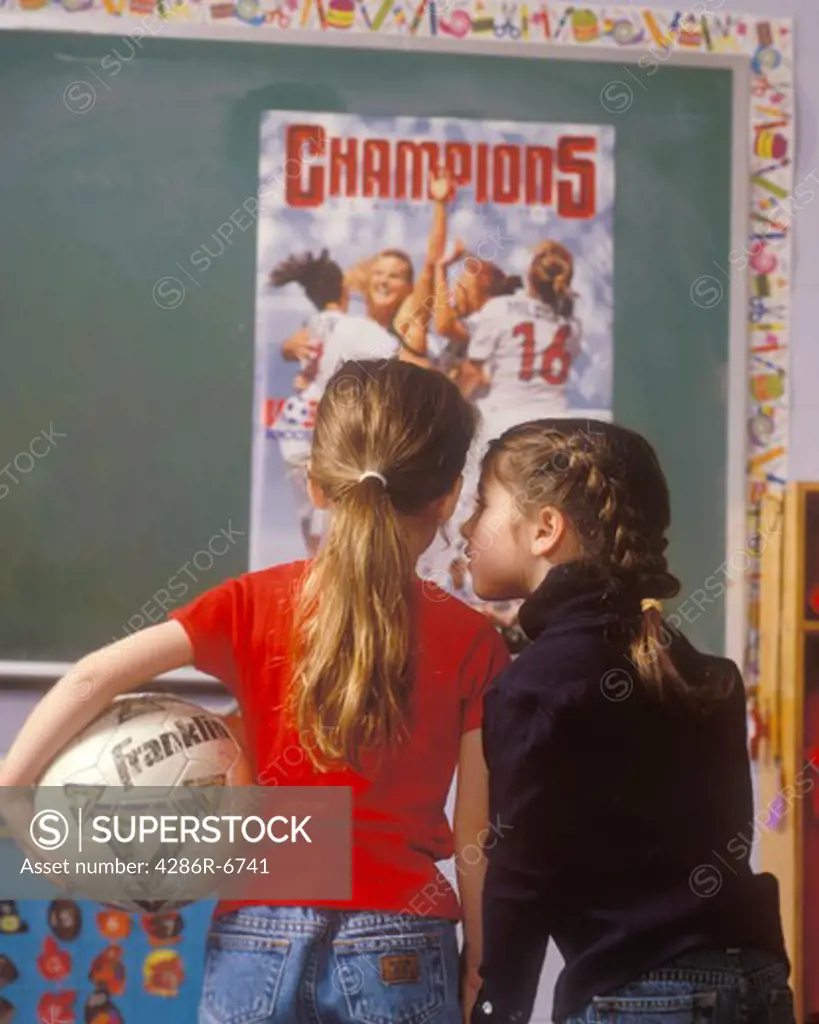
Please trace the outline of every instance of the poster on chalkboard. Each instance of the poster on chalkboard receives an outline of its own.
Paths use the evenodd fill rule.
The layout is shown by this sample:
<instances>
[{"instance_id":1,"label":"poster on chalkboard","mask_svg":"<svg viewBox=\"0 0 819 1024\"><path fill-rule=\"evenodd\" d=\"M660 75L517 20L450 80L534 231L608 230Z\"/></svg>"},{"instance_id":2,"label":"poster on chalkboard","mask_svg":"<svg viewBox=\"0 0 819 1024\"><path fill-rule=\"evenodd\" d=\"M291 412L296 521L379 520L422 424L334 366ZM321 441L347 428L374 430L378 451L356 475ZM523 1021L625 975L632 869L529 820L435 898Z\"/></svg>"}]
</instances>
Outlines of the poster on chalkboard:
<instances>
[{"instance_id":1,"label":"poster on chalkboard","mask_svg":"<svg viewBox=\"0 0 819 1024\"><path fill-rule=\"evenodd\" d=\"M607 126L269 111L261 117L251 538L251 570L314 554L326 527L326 516L309 505L305 473L317 404L333 372L344 360L411 358L450 375L481 411L483 424L456 519L467 518L474 498L475 460L486 441L516 423L545 416L611 417L613 364L613 286L614 128ZM418 571L469 600L468 576L457 547L441 540L428 551ZM457 537L459 522L453 522L448 535ZM492 611L504 623L504 608Z\"/></svg>"}]
</instances>

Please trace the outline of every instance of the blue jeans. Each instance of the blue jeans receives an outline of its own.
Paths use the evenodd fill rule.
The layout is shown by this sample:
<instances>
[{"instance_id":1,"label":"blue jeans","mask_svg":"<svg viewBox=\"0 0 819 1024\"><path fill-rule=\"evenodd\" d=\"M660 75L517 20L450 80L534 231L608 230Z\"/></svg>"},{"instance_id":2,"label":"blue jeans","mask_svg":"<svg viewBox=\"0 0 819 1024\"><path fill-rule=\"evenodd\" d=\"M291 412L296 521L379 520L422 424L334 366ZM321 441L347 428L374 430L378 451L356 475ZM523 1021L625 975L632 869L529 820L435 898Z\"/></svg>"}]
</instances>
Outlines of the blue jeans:
<instances>
[{"instance_id":1,"label":"blue jeans","mask_svg":"<svg viewBox=\"0 0 819 1024\"><path fill-rule=\"evenodd\" d=\"M595 998L580 1015L566 1018L566 1024L723 1024L794 1024L794 1004L786 966L772 954L753 950L697 950L679 957L644 975L637 981Z\"/></svg>"},{"instance_id":2,"label":"blue jeans","mask_svg":"<svg viewBox=\"0 0 819 1024\"><path fill-rule=\"evenodd\" d=\"M455 922L440 919L376 912L323 910L315 908L250 906L214 919L209 936L199 1024L340 1024L427 1024L462 1024L459 995L459 958Z\"/></svg>"}]
</instances>

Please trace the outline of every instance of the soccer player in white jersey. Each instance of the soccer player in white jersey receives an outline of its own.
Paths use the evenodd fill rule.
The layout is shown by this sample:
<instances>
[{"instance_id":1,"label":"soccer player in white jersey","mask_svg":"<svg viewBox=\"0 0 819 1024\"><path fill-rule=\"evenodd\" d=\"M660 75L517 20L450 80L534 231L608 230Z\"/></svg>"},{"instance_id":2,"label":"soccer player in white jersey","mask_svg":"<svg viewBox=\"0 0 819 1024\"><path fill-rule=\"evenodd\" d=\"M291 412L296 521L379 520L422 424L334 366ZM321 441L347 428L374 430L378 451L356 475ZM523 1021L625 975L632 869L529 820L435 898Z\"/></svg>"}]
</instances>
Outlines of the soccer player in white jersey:
<instances>
[{"instance_id":1,"label":"soccer player in white jersey","mask_svg":"<svg viewBox=\"0 0 819 1024\"><path fill-rule=\"evenodd\" d=\"M458 372L458 382L464 395L474 399L482 417L482 427L469 461L460 507L468 519L475 498L480 459L488 441L512 426L530 420L569 414L567 384L571 368L581 349L581 328L574 316L574 294L571 289L574 267L573 255L560 243L548 239L536 249L529 267L526 285L514 294L494 297L465 321L469 339L465 358Z\"/></svg>"},{"instance_id":2,"label":"soccer player in white jersey","mask_svg":"<svg viewBox=\"0 0 819 1024\"><path fill-rule=\"evenodd\" d=\"M464 488L453 522L457 528L473 514L481 458L489 441L520 422L570 414L566 392L570 370L581 349L581 329L574 315L574 294L571 288L574 269L573 255L561 244L551 240L543 242L535 251L528 270L526 286L509 295L499 295L484 302L478 310L460 319L460 329L466 337L466 352L456 377L463 393L481 410L482 426L466 467ZM449 573L453 580L467 578L462 543L459 536L451 557ZM503 628L509 628L514 616L515 606L486 607L486 612Z\"/></svg>"},{"instance_id":3,"label":"soccer player in white jersey","mask_svg":"<svg viewBox=\"0 0 819 1024\"><path fill-rule=\"evenodd\" d=\"M469 335L466 356L459 377L462 389L468 396L485 389L486 395L477 401L484 420L484 433L487 439L497 436L510 426L529 420L568 414L569 410L566 394L570 370L580 351L580 328L574 317L574 296L571 290L574 257L558 242L546 241L537 248L529 268L527 285L512 295L503 295L491 299L466 322Z\"/></svg>"},{"instance_id":4,"label":"soccer player in white jersey","mask_svg":"<svg viewBox=\"0 0 819 1024\"><path fill-rule=\"evenodd\" d=\"M429 197L432 202L432 214L426 250L416 273L410 254L399 248L386 248L350 267L345 274L345 285L352 292L360 293L365 303L367 316L394 336L401 348L400 358L427 367L431 366L429 343L435 304L433 286L436 264L443 258L446 239L446 208L455 192L452 177L445 167L440 166L429 176Z\"/></svg>"},{"instance_id":5,"label":"soccer player in white jersey","mask_svg":"<svg viewBox=\"0 0 819 1024\"><path fill-rule=\"evenodd\" d=\"M302 399L317 404L324 392L328 383L343 362L393 358L399 356L400 340L369 317L347 314L337 314L337 318L330 324L318 324L313 337L321 339L316 349L315 368L302 394ZM309 329L314 320L328 315L319 313L307 323Z\"/></svg>"},{"instance_id":6,"label":"soccer player in white jersey","mask_svg":"<svg viewBox=\"0 0 819 1024\"><path fill-rule=\"evenodd\" d=\"M300 328L283 343L282 354L286 359L300 362L300 370L294 381L295 393L282 405L267 434L278 441L281 454L288 467L287 475L293 487L302 534L309 555L315 554L325 526L324 513L314 508L307 493L306 473L317 406L328 382L338 367L347 360L388 359L399 355L400 341L371 318L347 314L347 298L343 270L331 259L326 249L317 258L309 253L285 260L271 273L271 283L277 287L297 282L317 309Z\"/></svg>"}]
</instances>

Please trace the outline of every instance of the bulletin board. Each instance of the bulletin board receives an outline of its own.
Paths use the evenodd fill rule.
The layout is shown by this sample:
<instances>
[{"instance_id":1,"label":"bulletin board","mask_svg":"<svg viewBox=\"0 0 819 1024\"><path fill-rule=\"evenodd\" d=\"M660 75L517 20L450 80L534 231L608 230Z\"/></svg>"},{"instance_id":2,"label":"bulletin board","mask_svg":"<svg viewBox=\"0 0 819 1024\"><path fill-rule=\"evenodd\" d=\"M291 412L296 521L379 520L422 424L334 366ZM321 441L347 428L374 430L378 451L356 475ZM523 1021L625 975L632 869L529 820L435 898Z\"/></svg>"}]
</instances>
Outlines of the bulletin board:
<instances>
[{"instance_id":1,"label":"bulletin board","mask_svg":"<svg viewBox=\"0 0 819 1024\"><path fill-rule=\"evenodd\" d=\"M129 1024L149 1020L158 1024L194 1024L204 975L205 939L214 903L204 902L181 908L178 912L141 918L86 901L57 898L52 901L26 900L18 901L0 900L0 1020L66 1024L77 1021Z\"/></svg>"},{"instance_id":2,"label":"bulletin board","mask_svg":"<svg viewBox=\"0 0 819 1024\"><path fill-rule=\"evenodd\" d=\"M0 81L15 101L4 115L5 158L0 169L0 224L17 257L0 284L0 301L12 368L0 383L0 433L19 454L44 429L55 442L0 500L0 669L12 676L27 665L59 665L121 635L163 582L186 573L188 597L246 568L249 488L254 232L245 233L200 281L174 269L257 187L259 115L274 109L612 124L616 133L614 417L650 436L667 471L674 501L671 563L683 580L682 604L721 573L723 593L688 605L686 630L698 644L745 661L753 682L758 502L784 480L787 442L786 369L793 149L791 32L789 23L701 12L693 20L660 11L539 5L356 3L351 0L154 5L151 0L74 3L23 3L0 10ZM152 285L169 274L183 281L186 300L171 312L153 302ZM195 559L225 529L233 540L223 555Z\"/></svg>"}]
</instances>

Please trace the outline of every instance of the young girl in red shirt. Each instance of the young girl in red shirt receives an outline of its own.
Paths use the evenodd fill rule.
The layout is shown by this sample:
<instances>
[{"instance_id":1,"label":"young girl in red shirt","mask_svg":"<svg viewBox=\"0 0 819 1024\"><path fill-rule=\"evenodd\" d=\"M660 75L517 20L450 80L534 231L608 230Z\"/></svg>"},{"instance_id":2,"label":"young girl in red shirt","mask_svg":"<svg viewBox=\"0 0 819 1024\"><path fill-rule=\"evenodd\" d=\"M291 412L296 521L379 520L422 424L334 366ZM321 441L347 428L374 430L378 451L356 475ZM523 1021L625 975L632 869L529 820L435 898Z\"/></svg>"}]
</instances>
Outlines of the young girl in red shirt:
<instances>
[{"instance_id":1,"label":"young girl in red shirt","mask_svg":"<svg viewBox=\"0 0 819 1024\"><path fill-rule=\"evenodd\" d=\"M472 1007L482 950L480 904L488 830L488 794L480 731L484 689L509 660L501 641L483 616L415 577L415 562L453 512L475 426L474 411L447 377L398 360L345 364L331 381L319 405L310 463L310 492L315 503L332 511L329 533L316 559L250 573L210 590L164 622L84 658L44 697L25 724L0 773L0 785L31 785L65 744L104 710L115 696L190 663L225 681L241 706L255 778L260 785L351 785L353 792L353 897L346 903L303 905L219 903L210 934L199 1024L389 1022L459 1024ZM455 854L462 908L435 863ZM459 779L453 830L444 808L456 766ZM463 916L466 935L460 967L455 923ZM388 969L398 956L413 968L394 977Z\"/></svg>"}]
</instances>

